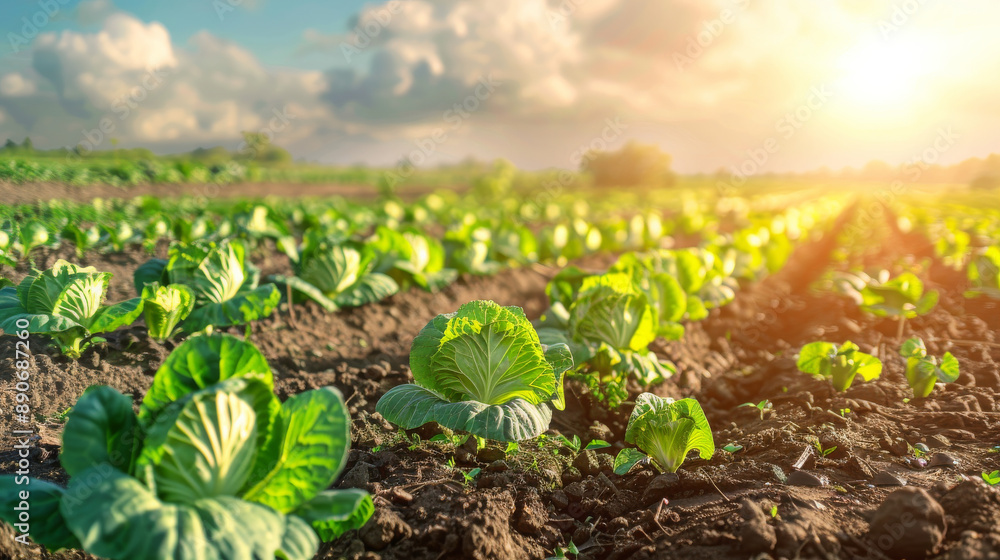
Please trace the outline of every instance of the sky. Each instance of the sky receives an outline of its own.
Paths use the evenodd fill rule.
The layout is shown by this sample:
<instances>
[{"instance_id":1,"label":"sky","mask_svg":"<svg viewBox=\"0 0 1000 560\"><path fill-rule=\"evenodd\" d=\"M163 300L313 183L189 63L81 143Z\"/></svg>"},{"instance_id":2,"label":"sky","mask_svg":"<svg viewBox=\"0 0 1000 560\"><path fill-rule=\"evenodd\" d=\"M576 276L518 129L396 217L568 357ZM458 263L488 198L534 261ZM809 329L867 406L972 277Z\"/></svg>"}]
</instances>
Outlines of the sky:
<instances>
[{"instance_id":1,"label":"sky","mask_svg":"<svg viewBox=\"0 0 1000 560\"><path fill-rule=\"evenodd\" d=\"M1000 6L995 0L557 0L393 0L379 3L353 0L3 0L0 7L0 141L30 136L37 147L147 147L162 154L218 145L236 151L245 131L262 132L300 159L325 163L389 165L405 159L417 165L449 164L470 156L483 160L504 157L525 168L577 167L586 149L613 149L631 140L656 144L674 157L674 167L681 172L728 170L746 174L860 166L874 158L898 165L916 160L947 164L1000 150L1000 33L995 32Z\"/></svg>"}]
</instances>

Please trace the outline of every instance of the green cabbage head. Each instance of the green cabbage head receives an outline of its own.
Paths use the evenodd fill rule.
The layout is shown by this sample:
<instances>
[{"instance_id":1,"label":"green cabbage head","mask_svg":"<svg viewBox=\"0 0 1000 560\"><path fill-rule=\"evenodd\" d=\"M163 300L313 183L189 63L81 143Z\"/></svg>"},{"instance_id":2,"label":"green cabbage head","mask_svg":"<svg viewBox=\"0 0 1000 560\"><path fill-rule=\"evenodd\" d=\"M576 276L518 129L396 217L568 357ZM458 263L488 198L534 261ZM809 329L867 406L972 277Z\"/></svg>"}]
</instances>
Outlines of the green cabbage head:
<instances>
[{"instance_id":1,"label":"green cabbage head","mask_svg":"<svg viewBox=\"0 0 1000 560\"><path fill-rule=\"evenodd\" d=\"M566 344L542 345L536 332L519 307L501 307L492 301L474 301L461 306L457 312L439 315L424 327L415 339L411 348L410 366L416 383L394 387L379 400L375 409L388 420L408 430L433 421L451 429L465 431L484 438L500 441L520 441L537 436L547 428L551 419L549 403L561 410L564 406L563 373L573 366L572 354Z\"/></svg>"},{"instance_id":2,"label":"green cabbage head","mask_svg":"<svg viewBox=\"0 0 1000 560\"><path fill-rule=\"evenodd\" d=\"M274 394L272 373L254 345L228 335L194 336L182 343L159 368L136 416L130 398L107 386L90 387L74 405L64 428L61 464L70 477L67 488L36 479L21 487L15 475L0 476L0 519L15 526L19 488L30 488L32 513L31 538L49 549L78 548L110 560L169 558L176 560L312 559L321 543L363 525L375 509L368 493L358 490L327 490L345 466L350 438L350 419L339 391L331 387L299 393L281 404Z\"/></svg>"},{"instance_id":3,"label":"green cabbage head","mask_svg":"<svg viewBox=\"0 0 1000 560\"><path fill-rule=\"evenodd\" d=\"M279 304L281 296L276 286L269 284L258 286L259 271L246 261L244 244L234 240L219 242L198 241L190 243L175 243L170 247L168 260L151 259L137 269L134 275L134 282L137 293L142 294L146 286L155 282L162 286L183 285L190 289L194 297L194 308L181 325L181 329L189 333L203 330L209 325L220 327L243 324L269 316Z\"/></svg>"},{"instance_id":4,"label":"green cabbage head","mask_svg":"<svg viewBox=\"0 0 1000 560\"><path fill-rule=\"evenodd\" d=\"M75 359L92 344L105 341L92 335L111 331L134 322L142 312L142 298L135 298L112 305L103 305L112 273L100 273L93 267L82 267L59 259L50 269L43 271L36 270L21 281L17 288L7 287L0 290L0 328L9 335L24 330L32 333L50 336L63 354Z\"/></svg>"}]
</instances>

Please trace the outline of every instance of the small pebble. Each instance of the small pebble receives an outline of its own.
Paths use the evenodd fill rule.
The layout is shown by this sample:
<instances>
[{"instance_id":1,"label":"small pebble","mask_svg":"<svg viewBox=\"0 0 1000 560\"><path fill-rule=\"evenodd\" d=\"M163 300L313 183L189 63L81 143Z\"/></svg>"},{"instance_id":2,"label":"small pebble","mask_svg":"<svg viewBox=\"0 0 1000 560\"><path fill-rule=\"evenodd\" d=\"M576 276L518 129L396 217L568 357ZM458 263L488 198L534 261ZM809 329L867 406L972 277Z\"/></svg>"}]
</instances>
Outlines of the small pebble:
<instances>
[{"instance_id":1,"label":"small pebble","mask_svg":"<svg viewBox=\"0 0 1000 560\"><path fill-rule=\"evenodd\" d=\"M877 473L873 479L873 483L877 486L906 486L906 480L884 470L882 470Z\"/></svg>"},{"instance_id":2,"label":"small pebble","mask_svg":"<svg viewBox=\"0 0 1000 560\"><path fill-rule=\"evenodd\" d=\"M829 483L826 477L814 475L805 471L800 471L796 470L789 474L785 484L797 486L825 486Z\"/></svg>"},{"instance_id":3,"label":"small pebble","mask_svg":"<svg viewBox=\"0 0 1000 560\"><path fill-rule=\"evenodd\" d=\"M958 461L952 456L946 453L939 452L933 454L930 458L928 464L929 467L955 467Z\"/></svg>"}]
</instances>

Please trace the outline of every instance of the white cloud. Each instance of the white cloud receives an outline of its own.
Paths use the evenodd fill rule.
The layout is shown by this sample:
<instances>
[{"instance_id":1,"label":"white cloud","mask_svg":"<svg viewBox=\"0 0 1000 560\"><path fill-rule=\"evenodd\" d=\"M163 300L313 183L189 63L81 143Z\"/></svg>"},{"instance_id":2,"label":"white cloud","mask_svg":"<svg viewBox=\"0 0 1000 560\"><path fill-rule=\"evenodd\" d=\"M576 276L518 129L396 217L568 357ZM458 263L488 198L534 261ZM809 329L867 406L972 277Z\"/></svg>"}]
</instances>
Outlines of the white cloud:
<instances>
[{"instance_id":1,"label":"white cloud","mask_svg":"<svg viewBox=\"0 0 1000 560\"><path fill-rule=\"evenodd\" d=\"M21 97L31 95L36 92L36 85L32 80L17 72L0 76L0 95L11 97Z\"/></svg>"},{"instance_id":2,"label":"white cloud","mask_svg":"<svg viewBox=\"0 0 1000 560\"><path fill-rule=\"evenodd\" d=\"M59 124L38 116L39 105L13 104L13 98L35 91L33 79L18 72L0 76L0 106L6 106L32 125L43 129L40 138L59 137L58 143L73 145L85 139L83 132L100 128L102 122L111 123L115 129L102 137L103 143L116 136L123 144L188 147L198 144L227 143L234 149L244 131L267 127L274 110L296 107L296 126L286 127L275 141L286 146L311 134L315 122L331 122L328 106L318 99L324 85L322 72L265 69L251 53L233 43L201 31L184 46L175 48L166 29L158 23L144 23L125 13L113 13L94 34L70 31L40 35L33 50L33 77L47 88L38 103L57 106L48 112L64 116Z\"/></svg>"},{"instance_id":3,"label":"white cloud","mask_svg":"<svg viewBox=\"0 0 1000 560\"><path fill-rule=\"evenodd\" d=\"M58 93L67 98L80 98L97 107L109 105L112 101L128 93L135 88L145 73L155 69L176 67L178 63L173 50L168 31L159 23L146 24L126 14L117 13L108 17L101 31L91 34L68 31L41 34L35 42L33 56L35 70L54 85Z\"/></svg>"}]
</instances>

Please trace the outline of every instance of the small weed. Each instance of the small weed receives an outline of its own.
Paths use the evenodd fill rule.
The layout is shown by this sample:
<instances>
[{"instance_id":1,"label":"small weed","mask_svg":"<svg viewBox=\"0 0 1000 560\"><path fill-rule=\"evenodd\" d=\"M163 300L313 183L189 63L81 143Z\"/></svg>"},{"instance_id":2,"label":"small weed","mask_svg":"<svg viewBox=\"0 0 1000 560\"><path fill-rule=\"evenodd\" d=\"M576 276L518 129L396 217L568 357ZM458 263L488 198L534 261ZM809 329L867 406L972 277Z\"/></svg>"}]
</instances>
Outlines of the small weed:
<instances>
[{"instance_id":1,"label":"small weed","mask_svg":"<svg viewBox=\"0 0 1000 560\"><path fill-rule=\"evenodd\" d=\"M815 440L813 445L817 450L821 457L826 457L837 450L837 446L832 446L828 448L823 447L819 440Z\"/></svg>"},{"instance_id":2,"label":"small weed","mask_svg":"<svg viewBox=\"0 0 1000 560\"><path fill-rule=\"evenodd\" d=\"M567 554L579 555L579 551L576 545L571 541L566 548L560 547L556 547L554 551L554 555L547 558L544 560L568 560Z\"/></svg>"},{"instance_id":3,"label":"small weed","mask_svg":"<svg viewBox=\"0 0 1000 560\"><path fill-rule=\"evenodd\" d=\"M773 410L773 404L768 400L763 400L755 404L751 402L748 402L741 405L738 407L750 407L757 408L760 413L760 419L764 420L764 414Z\"/></svg>"},{"instance_id":4,"label":"small weed","mask_svg":"<svg viewBox=\"0 0 1000 560\"><path fill-rule=\"evenodd\" d=\"M1000 485L1000 470L995 470L991 473L983 472L982 477L986 482L992 486Z\"/></svg>"}]
</instances>

